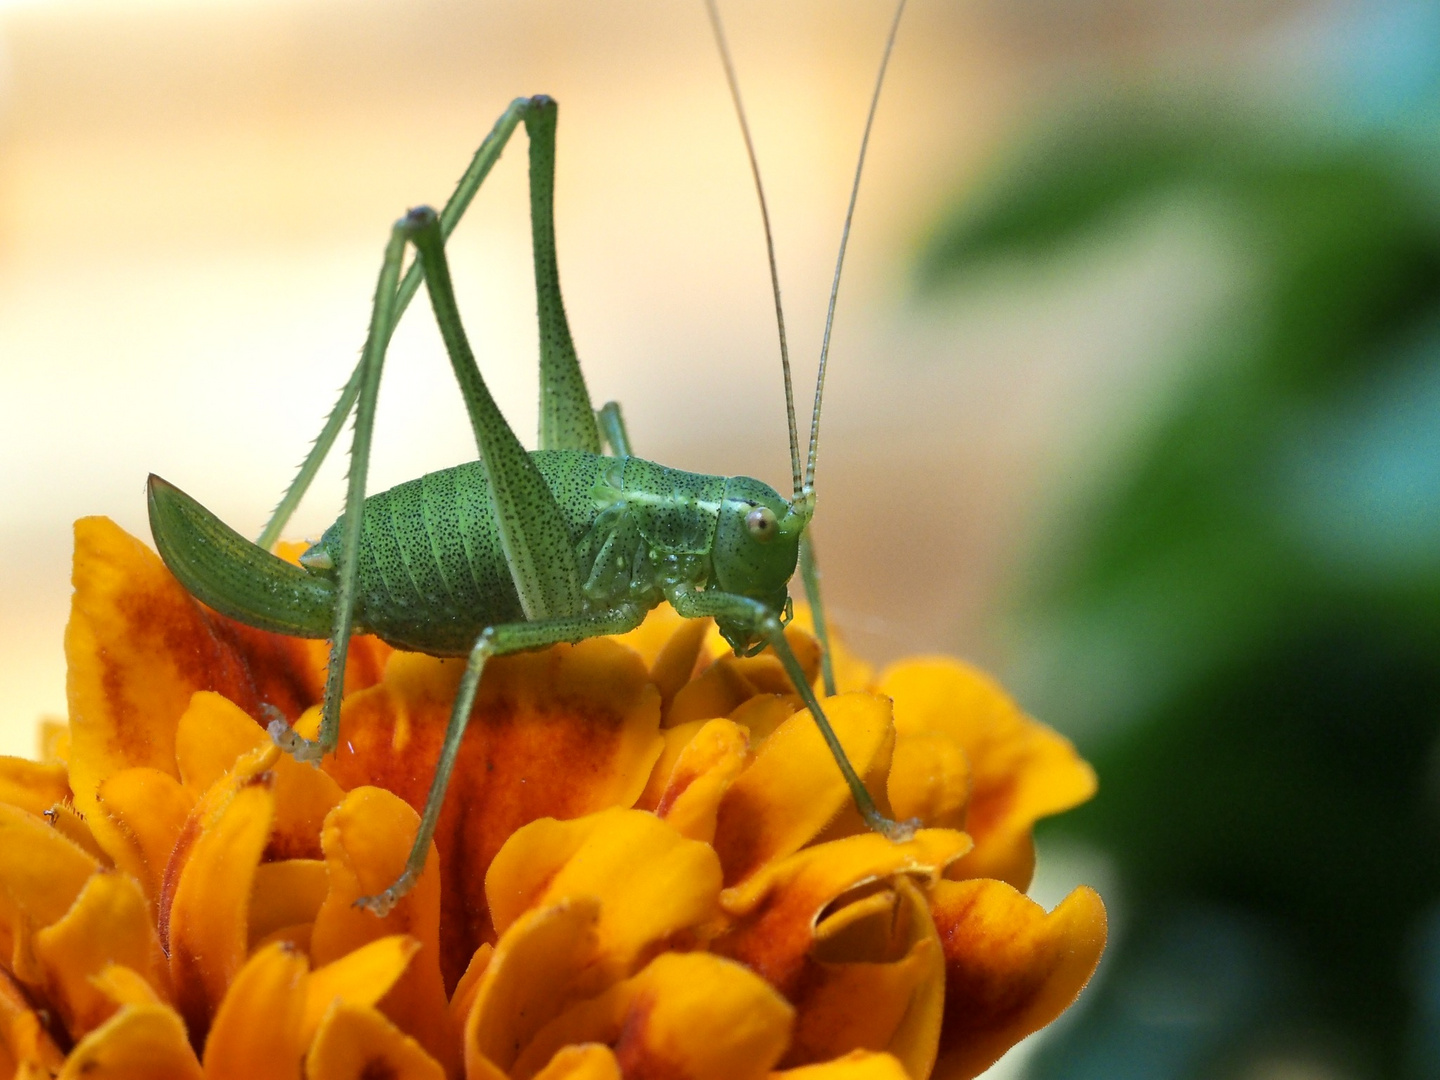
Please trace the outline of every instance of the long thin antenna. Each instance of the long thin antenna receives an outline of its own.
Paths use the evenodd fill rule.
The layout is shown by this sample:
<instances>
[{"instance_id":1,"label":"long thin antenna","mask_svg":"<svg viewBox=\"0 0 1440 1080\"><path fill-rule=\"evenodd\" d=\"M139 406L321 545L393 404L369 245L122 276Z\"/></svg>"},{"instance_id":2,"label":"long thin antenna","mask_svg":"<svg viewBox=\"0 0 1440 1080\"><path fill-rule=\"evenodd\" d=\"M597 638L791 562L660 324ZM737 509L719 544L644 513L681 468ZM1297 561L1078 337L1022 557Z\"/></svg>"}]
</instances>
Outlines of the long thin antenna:
<instances>
[{"instance_id":1,"label":"long thin antenna","mask_svg":"<svg viewBox=\"0 0 1440 1080\"><path fill-rule=\"evenodd\" d=\"M845 219L830 297L822 342L813 409L809 447L803 490L806 495L812 494L818 449L818 435L826 367L836 304L842 269L871 131L881 91L906 1L899 0L890 28L876 81L862 138L858 161Z\"/></svg>"},{"instance_id":2,"label":"long thin antenna","mask_svg":"<svg viewBox=\"0 0 1440 1080\"><path fill-rule=\"evenodd\" d=\"M777 322L785 391L794 494L800 497L802 480L791 370L772 231L757 159L739 89L737 78L719 14L716 0L705 0L707 9L743 135L762 214Z\"/></svg>"}]
</instances>

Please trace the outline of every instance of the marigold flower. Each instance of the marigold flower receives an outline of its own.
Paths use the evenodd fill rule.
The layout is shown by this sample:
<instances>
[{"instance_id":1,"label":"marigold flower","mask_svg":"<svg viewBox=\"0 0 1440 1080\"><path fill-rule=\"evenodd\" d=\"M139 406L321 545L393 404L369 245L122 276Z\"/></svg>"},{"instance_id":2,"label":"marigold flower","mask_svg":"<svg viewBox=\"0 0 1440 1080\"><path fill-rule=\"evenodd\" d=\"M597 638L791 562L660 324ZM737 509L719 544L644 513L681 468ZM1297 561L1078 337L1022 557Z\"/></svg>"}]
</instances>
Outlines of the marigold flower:
<instances>
[{"instance_id":1,"label":"marigold flower","mask_svg":"<svg viewBox=\"0 0 1440 1080\"><path fill-rule=\"evenodd\" d=\"M1095 777L1064 739L1030 720L986 676L946 658L905 661L879 674L838 651L842 693L825 701L835 731L877 803L925 824L906 844L866 832L820 737L773 656L730 657L708 626L660 609L632 634L491 661L424 874L384 920L353 906L397 877L414 835L462 663L400 653L368 638L352 645L340 752L317 770L279 753L262 726L276 709L303 730L318 724L325 646L244 628L192 600L144 545L98 517L77 522L73 610L67 633L69 729L46 734L47 760L0 759L0 1069L21 1077L153 1078L366 1077L574 1080L648 1076L870 1080L971 1077L1069 1006L1093 972L1106 938L1105 910L1094 891L1081 887L1049 914L1027 898L1034 822L1090 797ZM788 633L815 676L819 648L798 624Z\"/></svg>"}]
</instances>

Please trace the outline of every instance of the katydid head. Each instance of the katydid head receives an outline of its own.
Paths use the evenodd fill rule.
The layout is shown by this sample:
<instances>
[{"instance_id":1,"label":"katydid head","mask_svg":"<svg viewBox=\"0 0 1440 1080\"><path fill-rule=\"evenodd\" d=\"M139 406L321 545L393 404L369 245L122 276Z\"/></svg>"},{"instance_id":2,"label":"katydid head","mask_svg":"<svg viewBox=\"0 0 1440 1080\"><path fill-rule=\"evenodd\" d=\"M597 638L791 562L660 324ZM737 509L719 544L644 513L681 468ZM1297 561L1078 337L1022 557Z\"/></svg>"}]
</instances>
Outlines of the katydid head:
<instances>
[{"instance_id":1,"label":"katydid head","mask_svg":"<svg viewBox=\"0 0 1440 1080\"><path fill-rule=\"evenodd\" d=\"M712 553L712 566L715 587L727 593L746 596L785 618L790 608L788 586L796 568L801 537L809 520L808 505L802 502L798 509L764 482L739 476L728 478L717 522ZM747 654L764 645L751 625L734 624L720 618L719 630L736 651Z\"/></svg>"}]
</instances>

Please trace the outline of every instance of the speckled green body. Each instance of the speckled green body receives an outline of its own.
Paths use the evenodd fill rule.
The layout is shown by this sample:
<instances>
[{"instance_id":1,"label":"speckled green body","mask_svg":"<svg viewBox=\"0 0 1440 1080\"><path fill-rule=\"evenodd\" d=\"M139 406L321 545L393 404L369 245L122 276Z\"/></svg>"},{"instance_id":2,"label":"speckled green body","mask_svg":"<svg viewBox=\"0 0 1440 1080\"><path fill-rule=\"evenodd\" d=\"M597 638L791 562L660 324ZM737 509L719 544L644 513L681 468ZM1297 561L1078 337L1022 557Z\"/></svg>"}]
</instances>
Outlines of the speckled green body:
<instances>
[{"instance_id":1,"label":"speckled green body","mask_svg":"<svg viewBox=\"0 0 1440 1080\"><path fill-rule=\"evenodd\" d=\"M777 609L785 607L786 586L795 569L799 540L782 537L762 548L728 524L760 504L783 516L789 504L769 486L747 477L721 477L685 472L636 458L607 457L577 450L548 450L530 455L561 510L579 564L585 601L593 611L610 610L625 600L652 609L676 586L715 587L762 595ZM525 619L507 563L482 464L471 462L410 481L365 499L356 602L356 627L401 648L444 656L467 655L483 628ZM306 556L306 561L339 564L341 523L336 521ZM334 575L336 568L311 572Z\"/></svg>"}]
</instances>

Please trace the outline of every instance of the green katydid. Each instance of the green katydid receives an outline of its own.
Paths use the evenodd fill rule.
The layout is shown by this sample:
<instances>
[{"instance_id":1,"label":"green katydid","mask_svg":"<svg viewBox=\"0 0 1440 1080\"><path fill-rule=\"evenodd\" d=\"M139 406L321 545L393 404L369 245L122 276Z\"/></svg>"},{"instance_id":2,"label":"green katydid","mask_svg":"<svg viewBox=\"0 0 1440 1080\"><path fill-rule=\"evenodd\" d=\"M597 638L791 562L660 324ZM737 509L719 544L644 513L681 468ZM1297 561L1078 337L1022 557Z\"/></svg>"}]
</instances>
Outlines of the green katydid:
<instances>
[{"instance_id":1,"label":"green katydid","mask_svg":"<svg viewBox=\"0 0 1440 1080\"><path fill-rule=\"evenodd\" d=\"M387 243L362 357L303 466L256 542L248 542L185 493L153 475L149 484L149 518L160 555L187 589L206 604L251 626L332 643L318 738L301 738L280 718L269 725L276 742L302 760L316 761L337 747L344 671L351 633L371 632L397 647L440 656L468 656L412 852L399 881L363 904L382 916L413 884L422 869L485 664L491 656L628 631L664 599L684 617L712 617L738 655L773 648L824 737L867 825L894 839L908 838L916 823L891 821L879 811L845 754L782 630L792 611L787 588L799 562L825 653L825 688L835 692L807 526L812 519L821 398L838 283L871 125L905 0L897 5L871 101L829 301L806 464L802 470L773 246L758 167L714 0L706 0L760 196L779 326L794 488L791 500L756 479L689 474L634 457L619 407L612 402L595 412L571 340L559 286L552 218L557 104L546 96L516 99L502 114L441 212L419 207L396 222ZM515 129L523 122L529 139L531 220L540 336L540 449L526 453L492 398L473 358L453 293L444 244ZM381 368L393 328L423 279L471 420L481 458L366 497L366 476ZM353 409L356 418L344 512L294 567L269 552ZM402 277L402 260L410 247L416 256Z\"/></svg>"}]
</instances>

